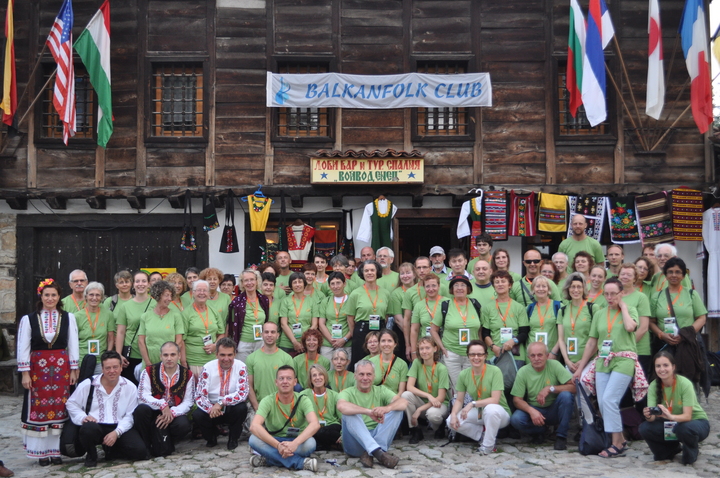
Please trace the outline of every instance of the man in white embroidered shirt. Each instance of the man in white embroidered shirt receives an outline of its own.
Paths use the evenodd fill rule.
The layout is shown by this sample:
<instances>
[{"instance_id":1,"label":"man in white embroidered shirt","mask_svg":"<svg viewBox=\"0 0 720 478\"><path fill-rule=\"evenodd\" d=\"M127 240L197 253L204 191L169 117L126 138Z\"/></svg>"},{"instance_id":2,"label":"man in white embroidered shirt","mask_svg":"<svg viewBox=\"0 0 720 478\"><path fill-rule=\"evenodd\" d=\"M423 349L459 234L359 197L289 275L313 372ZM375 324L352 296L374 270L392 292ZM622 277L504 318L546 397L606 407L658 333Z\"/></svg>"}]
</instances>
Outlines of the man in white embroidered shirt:
<instances>
[{"instance_id":1,"label":"man in white embroidered shirt","mask_svg":"<svg viewBox=\"0 0 720 478\"><path fill-rule=\"evenodd\" d=\"M153 456L166 456L174 452L174 445L188 434L191 426L187 415L193 403L195 384L195 378L190 370L178 364L180 357L180 348L175 342L169 341L161 346L161 362L149 366L142 371L138 389L139 404L134 413L135 428L141 436L147 448Z\"/></svg>"},{"instance_id":2,"label":"man in white embroidered shirt","mask_svg":"<svg viewBox=\"0 0 720 478\"><path fill-rule=\"evenodd\" d=\"M247 402L249 391L248 375L245 364L241 361L235 359L236 343L230 337L225 337L218 340L216 344L216 360L206 363L197 382L195 402L199 406L193 413L193 419L198 425L206 442L206 446L213 447L217 445L217 425L224 423L229 426L227 449L232 450L238 446L238 442L247 413Z\"/></svg>"},{"instance_id":3,"label":"man in white embroidered shirt","mask_svg":"<svg viewBox=\"0 0 720 478\"><path fill-rule=\"evenodd\" d=\"M134 460L142 460L147 458L147 450L137 431L133 427L133 412L137 404L137 389L135 385L121 376L122 366L121 357L116 351L107 351L101 355L102 374L83 381L76 389L67 402L67 409L73 423L79 426L79 441L87 452L84 465L88 467L97 467L97 445L102 444L107 459L118 457ZM93 396L88 414L84 411L92 388Z\"/></svg>"}]
</instances>

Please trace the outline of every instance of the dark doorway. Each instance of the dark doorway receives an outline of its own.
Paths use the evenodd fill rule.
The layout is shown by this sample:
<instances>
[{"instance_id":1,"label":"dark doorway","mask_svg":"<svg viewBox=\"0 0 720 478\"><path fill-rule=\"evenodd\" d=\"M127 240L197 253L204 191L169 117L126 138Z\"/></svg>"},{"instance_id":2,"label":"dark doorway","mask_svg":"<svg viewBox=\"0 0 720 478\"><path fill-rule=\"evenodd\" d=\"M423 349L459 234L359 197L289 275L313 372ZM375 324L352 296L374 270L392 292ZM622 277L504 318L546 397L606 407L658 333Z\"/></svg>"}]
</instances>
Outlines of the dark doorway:
<instances>
[{"instance_id":1,"label":"dark doorway","mask_svg":"<svg viewBox=\"0 0 720 478\"><path fill-rule=\"evenodd\" d=\"M398 228L399 238L396 263L413 262L419 256L428 256L431 248L438 245L444 248L446 252L452 248L461 247L461 242L457 237L456 231L457 225L457 219L453 218L400 218Z\"/></svg>"}]
</instances>

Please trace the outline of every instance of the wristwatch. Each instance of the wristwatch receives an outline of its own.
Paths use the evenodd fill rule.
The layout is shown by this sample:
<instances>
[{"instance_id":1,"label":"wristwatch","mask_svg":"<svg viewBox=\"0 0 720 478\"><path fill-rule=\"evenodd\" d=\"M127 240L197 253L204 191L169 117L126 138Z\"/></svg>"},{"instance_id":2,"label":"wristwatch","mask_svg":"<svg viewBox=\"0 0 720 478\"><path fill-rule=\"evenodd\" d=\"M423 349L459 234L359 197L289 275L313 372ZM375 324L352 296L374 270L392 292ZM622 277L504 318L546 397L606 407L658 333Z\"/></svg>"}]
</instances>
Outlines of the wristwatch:
<instances>
[{"instance_id":1,"label":"wristwatch","mask_svg":"<svg viewBox=\"0 0 720 478\"><path fill-rule=\"evenodd\" d=\"M550 385L549 390L551 393L555 393L555 386L551 386Z\"/></svg>"}]
</instances>

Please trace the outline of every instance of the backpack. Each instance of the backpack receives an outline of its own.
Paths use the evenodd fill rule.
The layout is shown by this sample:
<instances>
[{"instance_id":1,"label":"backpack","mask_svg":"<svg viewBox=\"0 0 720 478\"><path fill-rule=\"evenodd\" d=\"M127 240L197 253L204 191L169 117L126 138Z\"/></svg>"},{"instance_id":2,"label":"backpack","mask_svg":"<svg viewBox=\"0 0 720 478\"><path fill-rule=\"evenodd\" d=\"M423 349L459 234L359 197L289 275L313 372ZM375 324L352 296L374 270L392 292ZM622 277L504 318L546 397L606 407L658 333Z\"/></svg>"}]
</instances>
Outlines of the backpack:
<instances>
[{"instance_id":1,"label":"backpack","mask_svg":"<svg viewBox=\"0 0 720 478\"><path fill-rule=\"evenodd\" d=\"M449 300L441 302L441 310L443 321L443 326L449 307ZM473 305L477 313L479 319L481 316L481 305L477 299L468 297L468 298Z\"/></svg>"},{"instance_id":2,"label":"backpack","mask_svg":"<svg viewBox=\"0 0 720 478\"><path fill-rule=\"evenodd\" d=\"M709 364L709 368L710 382L711 386L720 386L720 354L708 351L706 354L707 360Z\"/></svg>"},{"instance_id":3,"label":"backpack","mask_svg":"<svg viewBox=\"0 0 720 478\"><path fill-rule=\"evenodd\" d=\"M593 313L593 309L592 311L594 304L591 302L586 302L591 319L592 319ZM567 304L560 306L560 311L564 318L565 311L567 307ZM557 312L556 310L556 314L557 316Z\"/></svg>"},{"instance_id":4,"label":"backpack","mask_svg":"<svg viewBox=\"0 0 720 478\"><path fill-rule=\"evenodd\" d=\"M558 316L558 311L559 311L564 308L563 303L559 301L553 300L553 308L556 319ZM533 302L527 306L527 312L528 318L531 317L535 307L537 303Z\"/></svg>"}]
</instances>

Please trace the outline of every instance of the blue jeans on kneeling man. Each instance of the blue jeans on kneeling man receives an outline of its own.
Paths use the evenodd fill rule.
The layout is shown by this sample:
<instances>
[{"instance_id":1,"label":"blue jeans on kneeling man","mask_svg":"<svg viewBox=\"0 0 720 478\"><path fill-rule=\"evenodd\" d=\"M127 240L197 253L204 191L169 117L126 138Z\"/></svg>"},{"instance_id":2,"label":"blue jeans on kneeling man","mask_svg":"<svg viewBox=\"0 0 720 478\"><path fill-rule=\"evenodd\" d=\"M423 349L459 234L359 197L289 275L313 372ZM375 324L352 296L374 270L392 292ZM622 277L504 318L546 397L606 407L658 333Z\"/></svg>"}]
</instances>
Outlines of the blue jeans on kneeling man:
<instances>
[{"instance_id":1,"label":"blue jeans on kneeling man","mask_svg":"<svg viewBox=\"0 0 720 478\"><path fill-rule=\"evenodd\" d=\"M532 421L529 414L518 409L513 414L511 418L511 425L520 432L530 435L536 435L545 433L547 426L552 425L557 426L556 433L558 437L567 438L568 430L574 407L573 406L574 399L573 394L567 391L564 391L558 394L554 402L549 407L531 407L541 413L545 418L545 426L536 426Z\"/></svg>"},{"instance_id":2,"label":"blue jeans on kneeling man","mask_svg":"<svg viewBox=\"0 0 720 478\"><path fill-rule=\"evenodd\" d=\"M249 446L255 451L265 458L267 465L283 467L290 469L302 470L304 466L304 459L310 456L316 450L316 443L314 438L310 437L303 443L298 446L295 452L292 456L286 458L282 457L276 448L253 435L249 437ZM294 438L284 437L275 437L279 442L292 441Z\"/></svg>"},{"instance_id":3,"label":"blue jeans on kneeling man","mask_svg":"<svg viewBox=\"0 0 720 478\"><path fill-rule=\"evenodd\" d=\"M393 440L402 420L404 411L391 411L385 415L383 423L378 423L376 427L372 430L368 429L363 419L363 415L342 415L342 432L343 446L346 454L353 457L360 457L364 451L370 454L379 448L387 452Z\"/></svg>"}]
</instances>

